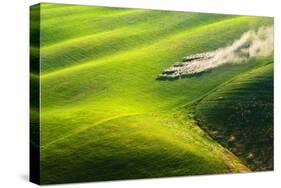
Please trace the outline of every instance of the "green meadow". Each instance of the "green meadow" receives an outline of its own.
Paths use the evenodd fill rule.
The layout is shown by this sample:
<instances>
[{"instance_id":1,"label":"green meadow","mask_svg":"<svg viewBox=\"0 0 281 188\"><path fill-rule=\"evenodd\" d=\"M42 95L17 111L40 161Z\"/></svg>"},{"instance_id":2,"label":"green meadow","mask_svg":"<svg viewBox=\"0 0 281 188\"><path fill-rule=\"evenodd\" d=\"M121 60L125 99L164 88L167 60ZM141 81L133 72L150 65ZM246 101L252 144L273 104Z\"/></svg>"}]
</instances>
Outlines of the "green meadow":
<instances>
[{"instance_id":1,"label":"green meadow","mask_svg":"<svg viewBox=\"0 0 281 188\"><path fill-rule=\"evenodd\" d=\"M155 79L163 70L188 55L214 50L231 44L245 32L251 30L257 30L260 26L273 26L273 19L265 17L243 16L133 9L51 4L42 3L31 8L31 58L40 60L40 75L31 71L31 81L40 83L40 183L45 184L90 181L95 181L178 176L271 170L273 166L273 54L267 57L251 59L249 62L237 65L225 65L198 76L170 81L162 81ZM40 40L32 38L40 30ZM36 103L31 103L31 111L36 108ZM39 49L40 57L35 56ZM216 130L218 135L211 135Z\"/></svg>"}]
</instances>

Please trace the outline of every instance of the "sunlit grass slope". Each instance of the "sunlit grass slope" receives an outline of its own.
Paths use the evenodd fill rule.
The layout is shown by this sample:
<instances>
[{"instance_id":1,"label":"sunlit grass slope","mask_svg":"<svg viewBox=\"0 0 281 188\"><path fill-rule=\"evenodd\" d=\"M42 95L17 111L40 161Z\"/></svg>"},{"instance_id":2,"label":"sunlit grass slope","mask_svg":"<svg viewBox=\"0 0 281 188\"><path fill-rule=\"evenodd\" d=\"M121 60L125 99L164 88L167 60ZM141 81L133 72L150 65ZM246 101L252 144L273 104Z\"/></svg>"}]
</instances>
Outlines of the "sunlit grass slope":
<instances>
[{"instance_id":1,"label":"sunlit grass slope","mask_svg":"<svg viewBox=\"0 0 281 188\"><path fill-rule=\"evenodd\" d=\"M156 77L163 70L186 55L215 49L230 44L244 32L258 27L272 24L272 18L176 12L65 5L41 4L41 50L41 171L41 184L86 181L91 181L187 175L234 172L245 172L250 171L237 157L214 141L198 127L192 113L182 107L191 103L216 87L240 74L253 70L260 66L258 61L237 66L228 66L213 71L200 77L196 77L174 81L157 81ZM33 32L37 32L39 28L34 28ZM34 51L39 47L33 46ZM39 22L35 19L31 22Z\"/></svg>"}]
</instances>

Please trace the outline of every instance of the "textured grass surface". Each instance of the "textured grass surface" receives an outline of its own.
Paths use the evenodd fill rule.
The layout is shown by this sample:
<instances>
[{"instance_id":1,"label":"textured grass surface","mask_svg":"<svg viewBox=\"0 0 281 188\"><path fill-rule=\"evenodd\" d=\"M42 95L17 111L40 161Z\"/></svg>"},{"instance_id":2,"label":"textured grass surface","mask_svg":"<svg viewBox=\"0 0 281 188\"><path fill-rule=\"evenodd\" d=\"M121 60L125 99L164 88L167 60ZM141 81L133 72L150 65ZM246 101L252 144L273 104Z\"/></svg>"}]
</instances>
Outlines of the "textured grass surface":
<instances>
[{"instance_id":1,"label":"textured grass surface","mask_svg":"<svg viewBox=\"0 0 281 188\"><path fill-rule=\"evenodd\" d=\"M272 24L272 18L267 18L244 16L230 16L211 14L125 9L49 4L41 4L41 133L41 184L54 183L157 177L234 172L245 172L250 171L237 157L213 140L199 128L193 116L193 112L188 109L182 107L192 103L215 88L238 75L249 72L261 66L259 60L237 66L225 66L204 75L175 81L157 81L156 77L163 70L186 55L212 50L230 44L244 32L262 26ZM37 33L39 28L34 27L31 33ZM35 7L32 11L36 14L39 9ZM31 22L39 22L34 17ZM31 48L36 52L37 46ZM38 79L35 74L33 79Z\"/></svg>"},{"instance_id":2,"label":"textured grass surface","mask_svg":"<svg viewBox=\"0 0 281 188\"><path fill-rule=\"evenodd\" d=\"M264 60L263 66L252 71L237 77L229 83L212 93L199 102L196 108L198 120L203 127L217 140L241 158L253 170L273 170L273 85L273 67L272 58ZM215 130L217 133L214 135Z\"/></svg>"}]
</instances>

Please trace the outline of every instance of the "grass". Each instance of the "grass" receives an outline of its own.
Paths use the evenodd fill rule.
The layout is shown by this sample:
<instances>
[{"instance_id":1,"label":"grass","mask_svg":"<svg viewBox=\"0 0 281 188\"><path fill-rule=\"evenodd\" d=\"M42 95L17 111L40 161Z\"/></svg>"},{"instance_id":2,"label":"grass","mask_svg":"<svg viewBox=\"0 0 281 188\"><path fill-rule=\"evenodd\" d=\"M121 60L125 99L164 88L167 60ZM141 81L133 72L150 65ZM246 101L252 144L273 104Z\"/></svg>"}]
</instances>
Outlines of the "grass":
<instances>
[{"instance_id":1,"label":"grass","mask_svg":"<svg viewBox=\"0 0 281 188\"><path fill-rule=\"evenodd\" d=\"M222 67L201 76L174 81L160 81L156 80L157 75L172 64L187 55L215 49L230 44L246 31L273 24L273 20L268 18L245 16L232 16L209 14L142 10L48 4L42 3L41 8L41 41L40 45L41 73L40 77L33 75L32 79L41 79L41 184L73 182L160 177L235 172L248 172L249 168L238 158L227 149L220 145L199 128L192 111L188 108L181 108L192 103L215 88L241 74L246 74L259 68L265 60L259 60L237 66L230 66ZM37 51L36 41L31 40L32 48L31 53ZM30 12L34 15L38 14L38 7L34 7ZM31 33L37 33L40 28L33 27ZM38 19L33 18L34 25L39 26Z\"/></svg>"},{"instance_id":2,"label":"grass","mask_svg":"<svg viewBox=\"0 0 281 188\"><path fill-rule=\"evenodd\" d=\"M196 112L198 120L205 130L211 134L217 131L218 133L212 136L238 156L252 169L258 171L269 170L273 170L273 96L273 62L272 58L264 60L265 65L239 77L234 79L223 87L219 88L214 92L202 99L196 107Z\"/></svg>"}]
</instances>

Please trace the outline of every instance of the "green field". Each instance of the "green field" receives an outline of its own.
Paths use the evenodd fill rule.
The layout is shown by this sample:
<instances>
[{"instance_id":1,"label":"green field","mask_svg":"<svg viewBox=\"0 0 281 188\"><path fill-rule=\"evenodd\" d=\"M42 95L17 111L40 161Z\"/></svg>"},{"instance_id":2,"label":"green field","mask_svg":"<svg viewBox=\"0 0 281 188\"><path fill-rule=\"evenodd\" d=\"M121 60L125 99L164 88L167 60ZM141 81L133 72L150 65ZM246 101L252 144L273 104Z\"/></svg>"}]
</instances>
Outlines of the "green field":
<instances>
[{"instance_id":1,"label":"green field","mask_svg":"<svg viewBox=\"0 0 281 188\"><path fill-rule=\"evenodd\" d=\"M40 46L37 39L31 38L31 56L38 59L36 54L40 48L40 75L31 71L31 79L35 82L41 81L40 137L40 184L88 181L94 181L193 175L235 172L246 172L260 170L272 170L273 163L273 56L251 59L248 63L222 66L202 75L173 81L162 81L156 80L158 74L186 55L213 50L230 44L248 30L257 30L260 26L273 26L273 19L264 17L242 16L146 10L51 4L42 4L31 7L31 36L40 31ZM219 129L221 136L217 138L210 133ZM228 137L235 134L235 140L229 143ZM31 105L31 111L36 108L36 103ZM249 153L255 153L248 161Z\"/></svg>"}]
</instances>

